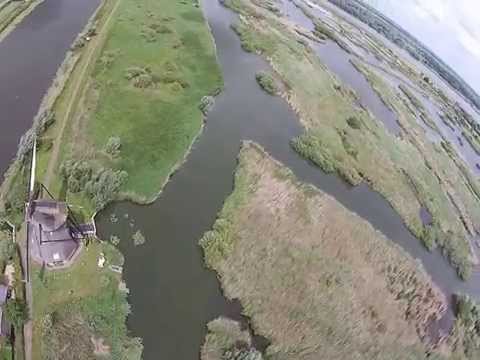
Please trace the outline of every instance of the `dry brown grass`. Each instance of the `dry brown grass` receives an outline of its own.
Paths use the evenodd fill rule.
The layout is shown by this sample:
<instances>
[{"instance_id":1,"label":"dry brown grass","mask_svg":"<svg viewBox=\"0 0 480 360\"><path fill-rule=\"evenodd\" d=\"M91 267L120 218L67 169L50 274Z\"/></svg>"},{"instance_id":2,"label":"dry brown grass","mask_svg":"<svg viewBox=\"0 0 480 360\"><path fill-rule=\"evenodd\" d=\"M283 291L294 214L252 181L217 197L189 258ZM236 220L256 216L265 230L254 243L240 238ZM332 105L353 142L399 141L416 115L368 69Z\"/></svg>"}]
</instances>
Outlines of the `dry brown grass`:
<instances>
[{"instance_id":1,"label":"dry brown grass","mask_svg":"<svg viewBox=\"0 0 480 360\"><path fill-rule=\"evenodd\" d=\"M273 342L267 353L282 359L369 359L424 359L426 349L422 340L429 319L439 316L444 308L445 300L416 262L364 220L347 210L333 198L312 187L298 183L290 172L272 159L257 145L247 143L242 150L233 194L228 198L213 231L206 234L201 243L205 250L207 263L218 272L227 297L240 299L247 315L251 317L255 331Z\"/></svg>"}]
</instances>

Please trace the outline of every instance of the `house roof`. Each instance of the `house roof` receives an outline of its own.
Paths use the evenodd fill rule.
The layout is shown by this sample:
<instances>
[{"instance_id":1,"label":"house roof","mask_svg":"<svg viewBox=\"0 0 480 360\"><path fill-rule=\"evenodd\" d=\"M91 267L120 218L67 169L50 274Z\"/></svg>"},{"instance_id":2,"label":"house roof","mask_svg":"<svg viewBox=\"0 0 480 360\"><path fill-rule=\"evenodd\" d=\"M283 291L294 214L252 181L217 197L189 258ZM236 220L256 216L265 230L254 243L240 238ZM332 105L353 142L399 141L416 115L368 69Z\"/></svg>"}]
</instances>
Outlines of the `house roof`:
<instances>
[{"instance_id":1,"label":"house roof","mask_svg":"<svg viewBox=\"0 0 480 360\"><path fill-rule=\"evenodd\" d=\"M66 223L68 214L67 209L66 203L46 200L38 200L33 202L32 206L33 208L31 214L31 221L40 225L41 225L44 231L55 231L61 227Z\"/></svg>"},{"instance_id":2,"label":"house roof","mask_svg":"<svg viewBox=\"0 0 480 360\"><path fill-rule=\"evenodd\" d=\"M73 237L72 230L67 222L68 214L68 208L66 203L48 200L35 200L31 205L29 227L29 236L32 240L32 245L31 252L34 259L41 263L53 264L60 263L70 259L80 246L79 241Z\"/></svg>"}]
</instances>

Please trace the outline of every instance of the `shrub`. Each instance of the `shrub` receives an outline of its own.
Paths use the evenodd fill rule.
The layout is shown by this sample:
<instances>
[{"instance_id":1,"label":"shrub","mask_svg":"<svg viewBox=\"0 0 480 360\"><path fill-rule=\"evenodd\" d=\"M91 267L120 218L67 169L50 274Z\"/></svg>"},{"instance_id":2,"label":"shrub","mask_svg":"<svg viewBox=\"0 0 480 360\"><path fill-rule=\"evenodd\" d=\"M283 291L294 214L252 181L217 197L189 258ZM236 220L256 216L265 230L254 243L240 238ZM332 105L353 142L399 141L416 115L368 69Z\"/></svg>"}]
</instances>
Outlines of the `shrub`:
<instances>
[{"instance_id":1,"label":"shrub","mask_svg":"<svg viewBox=\"0 0 480 360\"><path fill-rule=\"evenodd\" d=\"M295 151L296 151L303 157L310 160L320 167L324 171L328 173L332 173L336 170L335 161L328 151L326 149L328 148L321 144L320 138L312 134L306 133L299 137L292 140L291 144Z\"/></svg>"},{"instance_id":2,"label":"shrub","mask_svg":"<svg viewBox=\"0 0 480 360\"><path fill-rule=\"evenodd\" d=\"M214 105L215 101L215 98L211 96L205 96L203 97L202 98L199 107L199 108L205 116L206 115L207 115Z\"/></svg>"},{"instance_id":3,"label":"shrub","mask_svg":"<svg viewBox=\"0 0 480 360\"><path fill-rule=\"evenodd\" d=\"M28 308L26 304L23 300L17 299L12 299L7 301L4 311L8 320L16 329L20 329L23 325L28 319Z\"/></svg>"},{"instance_id":4,"label":"shrub","mask_svg":"<svg viewBox=\"0 0 480 360\"><path fill-rule=\"evenodd\" d=\"M136 88L140 88L143 89L151 87L154 84L153 79L151 75L147 73L143 74L141 74L133 79L133 84Z\"/></svg>"},{"instance_id":5,"label":"shrub","mask_svg":"<svg viewBox=\"0 0 480 360\"><path fill-rule=\"evenodd\" d=\"M103 208L111 199L112 201L129 175L123 170L115 170L107 168L99 167L95 169L92 163L87 161L81 161L67 160L62 166L61 171L63 176L67 182L68 190L73 193L77 193L83 191L92 198L97 210Z\"/></svg>"},{"instance_id":6,"label":"shrub","mask_svg":"<svg viewBox=\"0 0 480 360\"><path fill-rule=\"evenodd\" d=\"M263 358L262 353L257 350L253 348L239 348L235 347L233 348L228 350L223 353L222 360L262 360Z\"/></svg>"},{"instance_id":7,"label":"shrub","mask_svg":"<svg viewBox=\"0 0 480 360\"><path fill-rule=\"evenodd\" d=\"M351 128L356 129L360 129L362 124L360 120L353 116L352 116L348 118L347 119L347 123Z\"/></svg>"},{"instance_id":8,"label":"shrub","mask_svg":"<svg viewBox=\"0 0 480 360\"><path fill-rule=\"evenodd\" d=\"M26 154L30 152L33 148L34 140L40 135L48 129L55 121L55 114L50 111L45 111L39 116L35 118L32 127L24 134L20 140L17 152L17 159L23 161Z\"/></svg>"},{"instance_id":9,"label":"shrub","mask_svg":"<svg viewBox=\"0 0 480 360\"><path fill-rule=\"evenodd\" d=\"M87 192L93 199L97 210L103 208L109 201L113 200L122 185L127 180L128 174L122 170L116 170L101 168L95 173L85 187Z\"/></svg>"},{"instance_id":10,"label":"shrub","mask_svg":"<svg viewBox=\"0 0 480 360\"><path fill-rule=\"evenodd\" d=\"M275 79L269 74L265 72L258 72L256 75L256 79L261 88L271 95L275 95L278 91L278 88L275 82Z\"/></svg>"},{"instance_id":11,"label":"shrub","mask_svg":"<svg viewBox=\"0 0 480 360\"><path fill-rule=\"evenodd\" d=\"M136 66L132 66L134 67L130 67L125 70L125 77L127 80L131 80L138 76L146 73L146 71L144 68Z\"/></svg>"},{"instance_id":12,"label":"shrub","mask_svg":"<svg viewBox=\"0 0 480 360\"><path fill-rule=\"evenodd\" d=\"M105 152L110 155L114 157L118 156L120 152L121 146L121 141L120 137L116 136L113 136L108 139L106 146L105 144Z\"/></svg>"},{"instance_id":13,"label":"shrub","mask_svg":"<svg viewBox=\"0 0 480 360\"><path fill-rule=\"evenodd\" d=\"M132 237L134 245L136 246L143 245L146 241L146 240L143 234L142 234L139 230L135 232Z\"/></svg>"},{"instance_id":14,"label":"shrub","mask_svg":"<svg viewBox=\"0 0 480 360\"><path fill-rule=\"evenodd\" d=\"M12 235L10 232L6 231L1 231L0 229L0 262L5 262L9 260L14 254L15 248L15 246L12 240Z\"/></svg>"},{"instance_id":15,"label":"shrub","mask_svg":"<svg viewBox=\"0 0 480 360\"><path fill-rule=\"evenodd\" d=\"M119 237L115 235L111 235L110 237L110 241L114 246L118 246L120 242L120 238Z\"/></svg>"},{"instance_id":16,"label":"shrub","mask_svg":"<svg viewBox=\"0 0 480 360\"><path fill-rule=\"evenodd\" d=\"M66 160L62 165L61 169L61 173L66 180L68 186L68 190L73 193L77 193L83 190L87 183L91 179L93 171L91 165L86 161L82 161Z\"/></svg>"}]
</instances>

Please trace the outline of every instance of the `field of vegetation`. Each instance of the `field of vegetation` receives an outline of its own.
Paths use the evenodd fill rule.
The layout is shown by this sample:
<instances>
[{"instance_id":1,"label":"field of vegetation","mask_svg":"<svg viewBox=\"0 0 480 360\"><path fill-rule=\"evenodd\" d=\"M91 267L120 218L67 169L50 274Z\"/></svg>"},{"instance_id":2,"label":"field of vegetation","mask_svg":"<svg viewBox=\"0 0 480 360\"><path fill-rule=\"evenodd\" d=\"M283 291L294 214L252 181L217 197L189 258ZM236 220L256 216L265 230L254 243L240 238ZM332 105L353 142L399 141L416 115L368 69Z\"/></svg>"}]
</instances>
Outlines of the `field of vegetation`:
<instances>
[{"instance_id":1,"label":"field of vegetation","mask_svg":"<svg viewBox=\"0 0 480 360\"><path fill-rule=\"evenodd\" d=\"M76 67L69 82L52 109L56 119L55 124L43 134L43 148L40 152L41 166L51 188L83 206L86 214L91 214L113 199L128 198L141 202L149 202L155 198L175 167L180 164L202 127L203 115L199 107L204 96L216 94L222 86L221 74L216 61L215 51L208 28L196 1L173 2L144 0L133 3L120 0L107 30L102 30L92 37L92 42L100 43L86 61L90 62L83 76L76 78L76 74L82 69L82 58ZM52 139L58 136L63 138L56 155ZM87 42L85 53L93 45Z\"/></svg>"},{"instance_id":2,"label":"field of vegetation","mask_svg":"<svg viewBox=\"0 0 480 360\"><path fill-rule=\"evenodd\" d=\"M205 102L204 95L215 95L223 85L211 36L197 1L144 0L133 2L122 0L105 0L85 31L75 42L43 103L32 129L22 138L15 163L11 166L1 190L0 217L8 219L21 227L28 186L30 157L34 137L38 142L37 177L58 199L67 200L76 213L78 220L87 219L113 199L128 198L143 202L152 201L162 188L170 173L182 162L192 143L202 128L203 116L200 105ZM32 276L34 298L33 359L89 359L93 358L140 359L142 350L141 340L128 337L125 321L129 311L125 287L116 271L124 260L111 244L94 242L83 248L80 256L70 269L53 272L35 266ZM133 240L139 244L146 241L139 232ZM98 267L98 260L104 256L106 260L104 267Z\"/></svg>"},{"instance_id":3,"label":"field of vegetation","mask_svg":"<svg viewBox=\"0 0 480 360\"><path fill-rule=\"evenodd\" d=\"M66 270L52 272L40 267L35 267L32 274L34 297L34 329L33 358L38 360L61 359L82 359L103 358L137 360L141 359L142 347L141 339L127 337L126 318L129 312L129 306L127 302L127 289L121 281L121 276L110 269L110 265L119 266L123 265L123 256L111 245L94 243L85 249L72 267ZM99 253L105 254L106 263L102 269L97 265Z\"/></svg>"},{"instance_id":4,"label":"field of vegetation","mask_svg":"<svg viewBox=\"0 0 480 360\"><path fill-rule=\"evenodd\" d=\"M431 321L440 317L445 309L445 300L416 261L367 222L346 209L333 198L311 186L299 183L290 171L270 157L256 144L245 142L240 153L233 194L228 197L213 227L200 241L208 266L216 271L227 297L240 300L256 334L266 337L272 342L265 354L267 358L292 359L314 359L320 357L327 359L416 359L437 358L464 359L466 352L454 336L437 344L428 337L428 327ZM214 323L209 325L209 331L203 351L204 359L225 359L218 356L218 348L224 353L234 347L233 337L245 343L245 335L233 325ZM476 317L471 322L456 328L470 329L471 341L479 341L477 330L472 330L472 324L478 324ZM464 310L464 318L475 316L475 310Z\"/></svg>"},{"instance_id":5,"label":"field of vegetation","mask_svg":"<svg viewBox=\"0 0 480 360\"><path fill-rule=\"evenodd\" d=\"M383 99L397 113L402 131L400 138L390 134L381 122L356 104L355 94L328 71L287 20L271 9L271 1L225 0L225 4L243 15L234 27L241 39L244 50L257 52L269 60L276 73L287 85L288 91L283 94L298 114L306 132L291 143L301 155L311 160L327 172L336 172L353 185L365 182L385 197L402 217L409 228L429 249L439 245L463 278L469 277L473 261L469 242L469 238L474 232L476 218L480 215L479 189L478 182L466 171L463 163L443 146L431 143L427 140L423 130L392 89L387 86L378 90L387 92ZM426 207L433 217L433 224L423 224L419 215L421 207Z\"/></svg>"}]
</instances>

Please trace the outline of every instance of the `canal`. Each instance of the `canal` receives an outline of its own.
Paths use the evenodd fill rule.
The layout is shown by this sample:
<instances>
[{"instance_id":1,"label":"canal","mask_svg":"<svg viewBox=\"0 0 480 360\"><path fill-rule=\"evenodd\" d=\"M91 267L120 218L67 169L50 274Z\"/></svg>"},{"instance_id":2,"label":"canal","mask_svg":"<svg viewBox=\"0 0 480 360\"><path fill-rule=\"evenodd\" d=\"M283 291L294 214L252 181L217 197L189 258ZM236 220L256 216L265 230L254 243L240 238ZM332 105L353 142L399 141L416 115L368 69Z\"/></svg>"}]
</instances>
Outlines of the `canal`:
<instances>
[{"instance_id":1,"label":"canal","mask_svg":"<svg viewBox=\"0 0 480 360\"><path fill-rule=\"evenodd\" d=\"M71 45L100 4L100 0L46 0L34 9L0 44L0 166L0 174L4 174L15 156L20 137L30 128L43 98L53 81L57 71Z\"/></svg>"}]
</instances>

